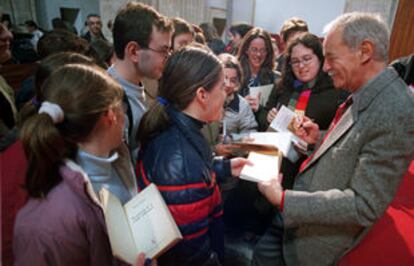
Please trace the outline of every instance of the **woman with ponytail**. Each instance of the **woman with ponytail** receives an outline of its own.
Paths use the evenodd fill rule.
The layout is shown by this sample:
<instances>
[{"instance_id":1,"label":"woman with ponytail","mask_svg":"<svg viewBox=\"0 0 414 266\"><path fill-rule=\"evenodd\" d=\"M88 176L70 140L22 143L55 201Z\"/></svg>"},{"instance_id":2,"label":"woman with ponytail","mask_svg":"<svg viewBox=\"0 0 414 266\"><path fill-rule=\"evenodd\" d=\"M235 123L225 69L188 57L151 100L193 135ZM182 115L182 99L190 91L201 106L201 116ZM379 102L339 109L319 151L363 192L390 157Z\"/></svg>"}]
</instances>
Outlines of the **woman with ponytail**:
<instances>
[{"instance_id":1,"label":"woman with ponytail","mask_svg":"<svg viewBox=\"0 0 414 266\"><path fill-rule=\"evenodd\" d=\"M167 61L160 83L157 100L143 117L138 133L138 140L142 143L137 165L138 185L141 190L152 182L157 185L165 200L185 240L183 240L158 259L159 265L220 265L223 256L224 246L222 215L222 205L220 193L217 183L224 179L239 175L242 167L247 163L247 159L237 158L231 160L213 159L209 146L200 131L204 123L221 120L225 98L223 66L214 54L203 49L188 46L173 54Z\"/></svg>"},{"instance_id":2,"label":"woman with ponytail","mask_svg":"<svg viewBox=\"0 0 414 266\"><path fill-rule=\"evenodd\" d=\"M55 70L42 86L42 95L37 113L27 118L21 129L21 138L28 160L28 168L25 185L30 199L17 216L14 233L14 245L15 265L113 265L113 259L104 221L103 214L96 192L102 187L106 187L124 203L136 194L137 189L127 148L122 145L122 133L124 125L124 115L122 103L123 90L107 73L97 67L77 64L70 64Z\"/></svg>"}]
</instances>

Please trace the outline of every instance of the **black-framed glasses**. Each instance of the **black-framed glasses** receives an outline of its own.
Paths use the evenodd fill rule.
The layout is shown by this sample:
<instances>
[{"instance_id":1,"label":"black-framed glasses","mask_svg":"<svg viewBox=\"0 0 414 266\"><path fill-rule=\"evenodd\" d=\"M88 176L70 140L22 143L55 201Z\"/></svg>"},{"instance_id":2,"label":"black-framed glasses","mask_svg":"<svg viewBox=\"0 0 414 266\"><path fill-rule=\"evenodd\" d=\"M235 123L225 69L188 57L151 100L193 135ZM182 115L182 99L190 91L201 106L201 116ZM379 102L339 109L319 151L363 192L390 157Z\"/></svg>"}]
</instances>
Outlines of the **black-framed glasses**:
<instances>
[{"instance_id":1,"label":"black-framed glasses","mask_svg":"<svg viewBox=\"0 0 414 266\"><path fill-rule=\"evenodd\" d=\"M168 47L163 49L158 50L150 47L146 47L142 49L147 49L151 51L155 52L164 56L165 57L167 57L171 55L173 51L172 47Z\"/></svg>"}]
</instances>

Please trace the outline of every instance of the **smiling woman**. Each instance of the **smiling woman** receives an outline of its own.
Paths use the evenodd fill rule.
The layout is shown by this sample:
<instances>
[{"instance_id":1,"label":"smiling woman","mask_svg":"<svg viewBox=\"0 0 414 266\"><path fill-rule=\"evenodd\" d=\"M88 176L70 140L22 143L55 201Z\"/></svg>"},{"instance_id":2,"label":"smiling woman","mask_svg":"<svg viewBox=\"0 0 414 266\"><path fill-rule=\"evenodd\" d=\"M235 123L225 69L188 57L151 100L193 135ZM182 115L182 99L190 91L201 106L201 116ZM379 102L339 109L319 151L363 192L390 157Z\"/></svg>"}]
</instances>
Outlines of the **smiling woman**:
<instances>
[{"instance_id":1,"label":"smiling woman","mask_svg":"<svg viewBox=\"0 0 414 266\"><path fill-rule=\"evenodd\" d=\"M274 71L274 53L272 44L270 34L261 28L253 28L245 35L240 46L239 51L237 56L242 68L244 76L239 93L243 96L249 95L249 87L254 86L258 86L272 84L278 76Z\"/></svg>"},{"instance_id":2,"label":"smiling woman","mask_svg":"<svg viewBox=\"0 0 414 266\"><path fill-rule=\"evenodd\" d=\"M265 107L258 112L257 116L260 130L265 130L277 114L277 107L284 105L295 111L298 115L305 115L316 122L321 130L326 130L334 116L337 108L347 95L343 91L334 89L332 79L323 70L324 54L323 56L322 45L318 37L307 32L291 42L287 49L286 62L283 66L282 71L282 78L273 90ZM282 171L284 175L284 185L288 187L292 185L293 178L300 164L300 161L294 164L286 160L282 165Z\"/></svg>"},{"instance_id":3,"label":"smiling woman","mask_svg":"<svg viewBox=\"0 0 414 266\"><path fill-rule=\"evenodd\" d=\"M141 148L137 164L138 184L141 190L152 182L157 185L185 239L159 258L159 265L221 265L219 261L223 258L224 240L221 216L223 211L218 183L223 177L237 176L247 160L239 158L230 160L224 159L213 160L211 151L200 130L205 122L217 121L221 118L225 98L223 66L214 54L203 49L187 46L172 55L168 60L161 78L157 100L143 117L138 133L138 137L141 143Z\"/></svg>"}]
</instances>

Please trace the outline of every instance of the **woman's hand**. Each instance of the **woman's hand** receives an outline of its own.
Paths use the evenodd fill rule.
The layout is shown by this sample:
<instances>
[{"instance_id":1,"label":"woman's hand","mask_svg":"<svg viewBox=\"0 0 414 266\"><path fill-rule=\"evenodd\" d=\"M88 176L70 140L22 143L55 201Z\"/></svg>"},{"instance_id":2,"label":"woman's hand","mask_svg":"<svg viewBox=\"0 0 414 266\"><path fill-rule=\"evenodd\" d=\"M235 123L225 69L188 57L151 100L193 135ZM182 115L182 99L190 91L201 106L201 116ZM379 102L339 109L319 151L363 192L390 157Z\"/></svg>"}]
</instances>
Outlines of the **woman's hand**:
<instances>
[{"instance_id":1,"label":"woman's hand","mask_svg":"<svg viewBox=\"0 0 414 266\"><path fill-rule=\"evenodd\" d=\"M253 165L250 161L245 158L237 157L230 160L231 166L231 173L233 177L237 177L241 175L240 174L243 168L246 164L249 165Z\"/></svg>"},{"instance_id":2,"label":"woman's hand","mask_svg":"<svg viewBox=\"0 0 414 266\"><path fill-rule=\"evenodd\" d=\"M216 155L221 156L229 156L233 153L234 147L235 149L234 145L228 144L224 144L220 143L216 145L215 146L215 151Z\"/></svg>"},{"instance_id":3,"label":"woman's hand","mask_svg":"<svg viewBox=\"0 0 414 266\"><path fill-rule=\"evenodd\" d=\"M258 183L258 188L260 192L264 195L271 204L277 207L279 207L281 203L283 190L281 183L283 178L283 174L279 174L279 176L272 179L266 182L262 182Z\"/></svg>"},{"instance_id":4,"label":"woman's hand","mask_svg":"<svg viewBox=\"0 0 414 266\"><path fill-rule=\"evenodd\" d=\"M261 93L260 93L256 96L249 95L245 96L245 98L248 102L252 110L255 112L259 109Z\"/></svg>"},{"instance_id":5,"label":"woman's hand","mask_svg":"<svg viewBox=\"0 0 414 266\"><path fill-rule=\"evenodd\" d=\"M321 135L318 124L314 123L311 119L305 116L303 116L295 127L296 128L295 133L296 135L308 143L312 145L317 143L320 138Z\"/></svg>"},{"instance_id":6,"label":"woman's hand","mask_svg":"<svg viewBox=\"0 0 414 266\"><path fill-rule=\"evenodd\" d=\"M273 121L276 116L278 111L277 110L276 108L273 108L268 112L267 117L267 122L270 123Z\"/></svg>"}]
</instances>

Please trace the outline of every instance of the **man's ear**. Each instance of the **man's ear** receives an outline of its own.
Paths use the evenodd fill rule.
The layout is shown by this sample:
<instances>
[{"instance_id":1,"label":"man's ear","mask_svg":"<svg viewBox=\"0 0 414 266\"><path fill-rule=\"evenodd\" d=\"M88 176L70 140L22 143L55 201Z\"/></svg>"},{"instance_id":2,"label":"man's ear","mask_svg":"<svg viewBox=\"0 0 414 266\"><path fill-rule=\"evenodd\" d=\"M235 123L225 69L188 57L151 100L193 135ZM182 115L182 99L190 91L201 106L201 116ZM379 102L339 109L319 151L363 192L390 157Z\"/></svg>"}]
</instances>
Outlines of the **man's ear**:
<instances>
[{"instance_id":1,"label":"man's ear","mask_svg":"<svg viewBox=\"0 0 414 266\"><path fill-rule=\"evenodd\" d=\"M373 58L374 54L374 44L369 40L364 40L360 45L360 59L362 63L365 63L369 61Z\"/></svg>"},{"instance_id":2,"label":"man's ear","mask_svg":"<svg viewBox=\"0 0 414 266\"><path fill-rule=\"evenodd\" d=\"M137 42L133 41L129 41L125 47L125 55L127 55L130 60L134 62L138 62L139 54L140 50L141 52L141 48L140 46Z\"/></svg>"}]
</instances>

